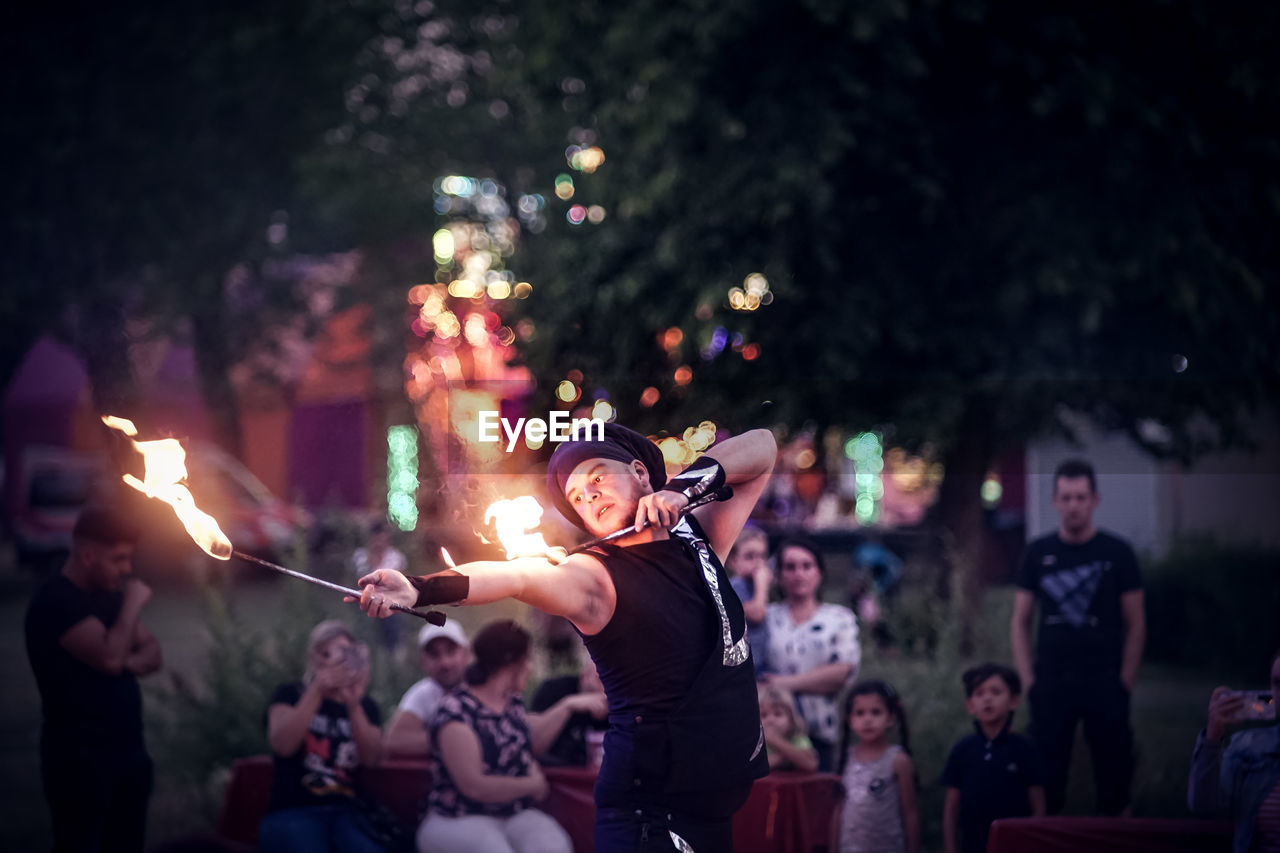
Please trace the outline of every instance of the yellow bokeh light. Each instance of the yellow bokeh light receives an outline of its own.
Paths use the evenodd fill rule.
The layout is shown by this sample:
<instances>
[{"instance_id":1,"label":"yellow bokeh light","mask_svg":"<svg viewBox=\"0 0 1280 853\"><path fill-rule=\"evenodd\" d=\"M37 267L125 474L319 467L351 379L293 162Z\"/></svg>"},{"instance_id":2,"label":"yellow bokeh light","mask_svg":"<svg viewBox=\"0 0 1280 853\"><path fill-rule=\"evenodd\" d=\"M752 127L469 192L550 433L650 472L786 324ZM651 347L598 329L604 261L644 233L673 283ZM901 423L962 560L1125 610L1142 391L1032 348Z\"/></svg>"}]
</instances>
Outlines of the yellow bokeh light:
<instances>
[{"instance_id":1,"label":"yellow bokeh light","mask_svg":"<svg viewBox=\"0 0 1280 853\"><path fill-rule=\"evenodd\" d=\"M484 347L490 345L490 340L483 316L478 313L472 313L467 316L465 324L465 336L467 343L474 347Z\"/></svg>"},{"instance_id":2,"label":"yellow bokeh light","mask_svg":"<svg viewBox=\"0 0 1280 853\"><path fill-rule=\"evenodd\" d=\"M580 150L573 155L573 166L588 174L592 173L604 163L606 158L602 149L593 145L592 147Z\"/></svg>"},{"instance_id":3,"label":"yellow bokeh light","mask_svg":"<svg viewBox=\"0 0 1280 853\"><path fill-rule=\"evenodd\" d=\"M746 294L741 288L736 287L729 289L729 299L730 307L735 310L743 310L746 303Z\"/></svg>"},{"instance_id":4,"label":"yellow bokeh light","mask_svg":"<svg viewBox=\"0 0 1280 853\"><path fill-rule=\"evenodd\" d=\"M528 282L517 282L513 289L513 294L516 299L525 299L532 293L532 285Z\"/></svg>"},{"instance_id":5,"label":"yellow bokeh light","mask_svg":"<svg viewBox=\"0 0 1280 853\"><path fill-rule=\"evenodd\" d=\"M457 336L461 330L461 325L456 316L450 311L446 310L437 318L435 326L435 331L438 337L446 339L452 338Z\"/></svg>"},{"instance_id":6,"label":"yellow bokeh light","mask_svg":"<svg viewBox=\"0 0 1280 853\"><path fill-rule=\"evenodd\" d=\"M685 457L685 449L680 441L674 438L669 437L658 442L658 446L663 456L666 463L670 465L678 465L682 464Z\"/></svg>"},{"instance_id":7,"label":"yellow bokeh light","mask_svg":"<svg viewBox=\"0 0 1280 853\"><path fill-rule=\"evenodd\" d=\"M593 406L591 414L591 418L607 421L613 421L616 417L616 413L610 402L606 400L597 400Z\"/></svg>"},{"instance_id":8,"label":"yellow bokeh light","mask_svg":"<svg viewBox=\"0 0 1280 853\"><path fill-rule=\"evenodd\" d=\"M747 293L754 294L758 297L763 295L768 289L768 283L764 276L759 273L753 273L745 277L743 287Z\"/></svg>"},{"instance_id":9,"label":"yellow bokeh light","mask_svg":"<svg viewBox=\"0 0 1280 853\"><path fill-rule=\"evenodd\" d=\"M578 387L572 381L564 380L557 385L556 392L556 397L563 402L571 403L577 400L581 393Z\"/></svg>"},{"instance_id":10,"label":"yellow bokeh light","mask_svg":"<svg viewBox=\"0 0 1280 853\"><path fill-rule=\"evenodd\" d=\"M450 230L442 228L436 231L433 237L433 254L438 264L445 265L452 263L455 251L455 243L453 235Z\"/></svg>"},{"instance_id":11,"label":"yellow bokeh light","mask_svg":"<svg viewBox=\"0 0 1280 853\"><path fill-rule=\"evenodd\" d=\"M509 283L503 279L496 279L488 284L487 289L487 293L490 298L497 300L502 300L506 299L511 295L512 289Z\"/></svg>"},{"instance_id":12,"label":"yellow bokeh light","mask_svg":"<svg viewBox=\"0 0 1280 853\"><path fill-rule=\"evenodd\" d=\"M425 323L431 323L441 312L445 310L444 299L437 291L431 290L425 300L420 311L420 316Z\"/></svg>"}]
</instances>

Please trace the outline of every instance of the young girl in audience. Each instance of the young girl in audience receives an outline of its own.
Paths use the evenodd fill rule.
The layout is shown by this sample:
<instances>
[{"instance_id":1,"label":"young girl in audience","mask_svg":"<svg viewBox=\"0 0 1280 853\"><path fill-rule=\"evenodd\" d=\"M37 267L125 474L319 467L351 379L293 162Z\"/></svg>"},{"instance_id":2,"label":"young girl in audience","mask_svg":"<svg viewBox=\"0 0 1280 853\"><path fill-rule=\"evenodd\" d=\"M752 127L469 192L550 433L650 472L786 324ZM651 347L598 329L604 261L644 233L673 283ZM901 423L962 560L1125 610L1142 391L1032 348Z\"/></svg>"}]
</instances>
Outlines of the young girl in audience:
<instances>
[{"instance_id":1,"label":"young girl in audience","mask_svg":"<svg viewBox=\"0 0 1280 853\"><path fill-rule=\"evenodd\" d=\"M758 691L761 720L771 770L796 770L813 773L818 767L818 755L807 735L807 727L799 715L793 696L787 690L766 684L760 684Z\"/></svg>"},{"instance_id":2,"label":"young girl in audience","mask_svg":"<svg viewBox=\"0 0 1280 853\"><path fill-rule=\"evenodd\" d=\"M855 684L843 704L842 728L837 763L843 803L833 814L830 850L845 853L919 853L919 826L914 769L909 753L908 726L899 696L891 686L881 681L864 681ZM886 735L895 725L899 728L901 745L889 743Z\"/></svg>"}]
</instances>

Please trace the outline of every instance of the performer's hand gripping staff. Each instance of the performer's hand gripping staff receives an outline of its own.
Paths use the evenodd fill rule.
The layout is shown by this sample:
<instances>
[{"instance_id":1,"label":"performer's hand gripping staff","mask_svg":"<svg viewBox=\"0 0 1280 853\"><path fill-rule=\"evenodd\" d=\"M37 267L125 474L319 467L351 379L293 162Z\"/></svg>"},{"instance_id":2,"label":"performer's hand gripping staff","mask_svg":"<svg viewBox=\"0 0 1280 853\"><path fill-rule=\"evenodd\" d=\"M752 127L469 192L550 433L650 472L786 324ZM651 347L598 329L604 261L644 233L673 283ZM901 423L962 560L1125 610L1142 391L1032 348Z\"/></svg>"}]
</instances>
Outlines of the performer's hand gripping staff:
<instances>
[{"instance_id":1,"label":"performer's hand gripping staff","mask_svg":"<svg viewBox=\"0 0 1280 853\"><path fill-rule=\"evenodd\" d=\"M476 561L418 578L380 569L360 579L360 605L371 617L389 617L392 604L408 607L442 604L478 605L512 597L553 615L565 616L587 635L598 632L610 621L616 602L615 588L601 561L581 550L603 539L624 547L665 537L685 513L692 513L704 530L712 549L723 561L765 487L776 457L776 443L768 430L754 430L720 442L688 468L667 481L658 451L643 438L639 447L616 448L605 442L581 442L566 453L558 450L548 471L548 496L567 517L597 538L571 552L557 547L503 561Z\"/></svg>"}]
</instances>

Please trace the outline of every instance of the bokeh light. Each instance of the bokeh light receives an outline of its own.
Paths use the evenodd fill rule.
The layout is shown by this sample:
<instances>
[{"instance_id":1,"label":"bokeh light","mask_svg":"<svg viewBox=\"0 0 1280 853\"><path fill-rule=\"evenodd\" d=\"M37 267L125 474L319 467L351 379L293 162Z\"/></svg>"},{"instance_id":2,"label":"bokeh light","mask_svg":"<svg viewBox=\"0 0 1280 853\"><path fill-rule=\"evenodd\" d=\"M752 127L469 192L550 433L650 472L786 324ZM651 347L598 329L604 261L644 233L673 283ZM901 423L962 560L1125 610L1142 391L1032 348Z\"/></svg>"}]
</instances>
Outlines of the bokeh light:
<instances>
[{"instance_id":1,"label":"bokeh light","mask_svg":"<svg viewBox=\"0 0 1280 853\"><path fill-rule=\"evenodd\" d=\"M563 402L567 403L571 403L577 400L581 393L580 389L570 380L564 380L557 385L556 392L556 397Z\"/></svg>"}]
</instances>

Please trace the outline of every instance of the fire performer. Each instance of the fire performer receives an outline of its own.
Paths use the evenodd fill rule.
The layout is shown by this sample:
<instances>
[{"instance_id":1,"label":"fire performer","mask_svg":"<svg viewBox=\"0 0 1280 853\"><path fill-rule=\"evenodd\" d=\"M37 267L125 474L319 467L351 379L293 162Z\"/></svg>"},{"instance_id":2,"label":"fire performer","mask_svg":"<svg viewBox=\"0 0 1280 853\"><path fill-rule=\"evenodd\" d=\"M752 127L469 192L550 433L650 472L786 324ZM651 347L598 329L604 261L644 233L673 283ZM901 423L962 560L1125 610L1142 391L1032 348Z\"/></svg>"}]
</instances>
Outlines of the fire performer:
<instances>
[{"instance_id":1,"label":"fire performer","mask_svg":"<svg viewBox=\"0 0 1280 853\"><path fill-rule=\"evenodd\" d=\"M725 440L668 482L661 452L645 436L610 423L602 440L577 439L559 444L547 468L547 495L565 517L597 538L629 526L628 535L570 556L561 550L502 562L474 562L418 579L380 570L362 578L361 606L370 616L388 617L390 604L484 604L510 597L571 621L583 637L608 696L610 726L595 791L596 812L595 849L601 853L659 850L710 852L732 850L731 816L745 802L753 780L768 773L744 616L722 564L768 480L777 452L771 433L759 429ZM689 503L727 484L733 486L733 497L681 514Z\"/></svg>"}]
</instances>

